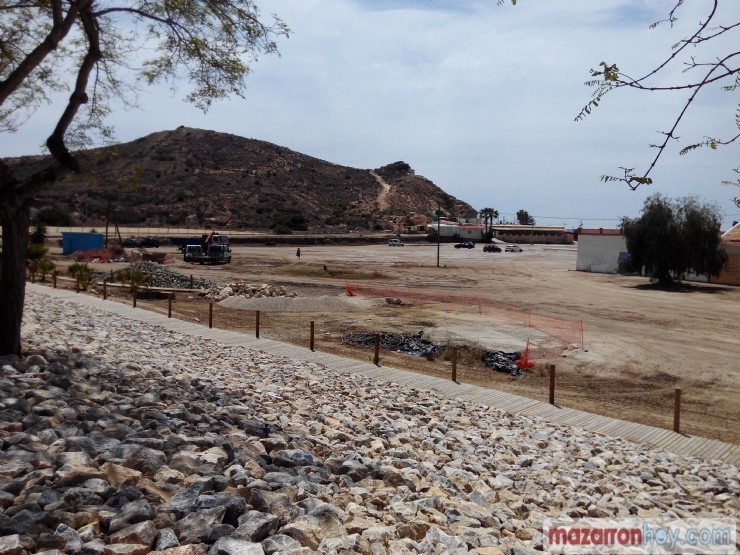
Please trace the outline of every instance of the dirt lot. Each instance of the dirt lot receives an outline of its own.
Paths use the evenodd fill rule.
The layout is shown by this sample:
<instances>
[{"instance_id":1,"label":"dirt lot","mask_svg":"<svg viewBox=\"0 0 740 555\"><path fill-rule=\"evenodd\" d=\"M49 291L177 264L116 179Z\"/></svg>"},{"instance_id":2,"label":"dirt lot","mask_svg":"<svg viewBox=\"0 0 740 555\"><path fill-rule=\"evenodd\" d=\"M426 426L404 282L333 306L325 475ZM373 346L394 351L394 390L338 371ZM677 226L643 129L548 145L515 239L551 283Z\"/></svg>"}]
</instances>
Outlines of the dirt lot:
<instances>
[{"instance_id":1,"label":"dirt lot","mask_svg":"<svg viewBox=\"0 0 740 555\"><path fill-rule=\"evenodd\" d=\"M473 347L460 354L457 379L545 400L549 392L545 363L557 364L557 404L662 427L672 428L674 388L682 388L682 432L739 443L740 356L740 288L696 284L670 291L656 290L638 278L576 272L576 247L525 246L523 253L483 253L480 246L469 251L442 244L438 268L436 244L408 244L401 249L384 246L301 246L302 258L296 259L294 246L234 246L232 265L192 267L177 260L175 270L221 282L238 279L251 283L283 284L301 299L321 299L326 308L317 310L315 301L303 312L274 311L260 305L260 336L308 345L310 320L315 322L317 349L370 361L373 351L342 344L340 334L349 331L414 333L423 330L432 340ZM527 334L494 316L460 304L415 302L402 306L391 306L381 299L346 302L345 281L376 287L409 288L418 291L445 291L501 301L532 310L533 314L550 313L584 322L585 348L567 350L564 355L540 361L520 379L486 369L478 359L480 348L518 350L525 346ZM452 364L442 356L432 361L381 350L381 364L449 377ZM217 305L214 310L214 327L233 328L253 333L256 315L246 302L243 310ZM207 323L208 304L195 296L177 295L173 316ZM166 312L166 301L139 301L139 306Z\"/></svg>"}]
</instances>

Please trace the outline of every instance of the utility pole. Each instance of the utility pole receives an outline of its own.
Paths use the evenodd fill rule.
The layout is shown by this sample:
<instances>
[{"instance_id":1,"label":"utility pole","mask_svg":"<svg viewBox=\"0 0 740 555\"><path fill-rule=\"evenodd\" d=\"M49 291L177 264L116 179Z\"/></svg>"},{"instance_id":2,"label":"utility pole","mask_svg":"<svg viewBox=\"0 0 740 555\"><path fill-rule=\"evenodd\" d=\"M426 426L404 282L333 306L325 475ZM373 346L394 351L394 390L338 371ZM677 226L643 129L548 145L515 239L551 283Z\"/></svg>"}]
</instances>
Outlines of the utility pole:
<instances>
[{"instance_id":1,"label":"utility pole","mask_svg":"<svg viewBox=\"0 0 740 555\"><path fill-rule=\"evenodd\" d=\"M437 225L438 223L437 230L437 267L441 266L440 265L440 227L441 213L441 209L437 209Z\"/></svg>"}]
</instances>

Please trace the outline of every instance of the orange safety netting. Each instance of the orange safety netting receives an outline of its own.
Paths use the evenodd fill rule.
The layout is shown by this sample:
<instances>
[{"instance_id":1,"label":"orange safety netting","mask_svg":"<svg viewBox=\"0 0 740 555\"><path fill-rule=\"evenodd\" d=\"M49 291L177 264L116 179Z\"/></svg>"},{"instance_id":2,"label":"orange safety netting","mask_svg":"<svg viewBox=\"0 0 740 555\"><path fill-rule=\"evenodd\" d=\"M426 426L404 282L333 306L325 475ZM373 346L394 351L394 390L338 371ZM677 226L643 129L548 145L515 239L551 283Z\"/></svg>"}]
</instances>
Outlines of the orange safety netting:
<instances>
[{"instance_id":1,"label":"orange safety netting","mask_svg":"<svg viewBox=\"0 0 740 555\"><path fill-rule=\"evenodd\" d=\"M407 303L439 303L454 304L460 310L492 317L496 323L536 330L526 341L526 352L525 359L527 363L537 359L560 356L565 349L576 347L584 348L584 330L582 321L557 315L534 311L530 308L507 303L481 296L444 291L421 290L417 289L380 287L346 282L346 293L351 296L360 295L384 298L398 298ZM524 352L525 345L521 345Z\"/></svg>"}]
</instances>

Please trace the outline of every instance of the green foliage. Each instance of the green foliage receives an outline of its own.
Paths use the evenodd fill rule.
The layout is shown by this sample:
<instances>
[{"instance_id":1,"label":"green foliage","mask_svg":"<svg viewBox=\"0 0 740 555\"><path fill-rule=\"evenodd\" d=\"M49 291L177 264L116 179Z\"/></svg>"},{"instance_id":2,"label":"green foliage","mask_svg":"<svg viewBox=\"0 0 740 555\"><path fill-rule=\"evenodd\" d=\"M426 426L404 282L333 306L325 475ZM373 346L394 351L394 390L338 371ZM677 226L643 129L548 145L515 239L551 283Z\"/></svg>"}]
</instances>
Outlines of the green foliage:
<instances>
[{"instance_id":1,"label":"green foliage","mask_svg":"<svg viewBox=\"0 0 740 555\"><path fill-rule=\"evenodd\" d=\"M121 282L129 285L131 291L137 290L143 286L148 286L152 283L153 276L130 267L128 268L122 269L115 273L116 279Z\"/></svg>"},{"instance_id":2,"label":"green foliage","mask_svg":"<svg viewBox=\"0 0 740 555\"><path fill-rule=\"evenodd\" d=\"M47 207L40 210L37 214L35 220L36 224L44 224L50 226L68 227L74 225L74 221L69 213L59 207Z\"/></svg>"},{"instance_id":3,"label":"green foliage","mask_svg":"<svg viewBox=\"0 0 740 555\"><path fill-rule=\"evenodd\" d=\"M184 98L204 111L215 101L235 94L242 97L251 62L260 54L277 54L276 38L289 35L289 28L276 15L265 21L253 1L237 0L191 0L187 1L147 0L114 4L95 2L3 2L0 24L0 42L3 54L0 65L0 130L14 132L41 106L51 101L57 91L74 91L68 102L74 108L71 118L63 122L64 142L81 146L93 140L111 143L113 130L103 122L116 103L127 107L136 101L136 91L140 82L149 85L161 82L171 83L174 93L176 80L187 82L191 87ZM84 117L74 119L77 110L85 110Z\"/></svg>"},{"instance_id":4,"label":"green foliage","mask_svg":"<svg viewBox=\"0 0 740 555\"><path fill-rule=\"evenodd\" d=\"M49 249L43 246L43 244L33 243L29 243L26 255L27 259L33 261L41 259L48 254Z\"/></svg>"},{"instance_id":5,"label":"green foliage","mask_svg":"<svg viewBox=\"0 0 740 555\"><path fill-rule=\"evenodd\" d=\"M479 213L479 217L484 220L484 240L488 241L492 238L493 234L491 228L493 224L495 219L499 218L499 213L496 209L490 208L483 208Z\"/></svg>"},{"instance_id":6,"label":"green foliage","mask_svg":"<svg viewBox=\"0 0 740 555\"><path fill-rule=\"evenodd\" d=\"M700 92L706 87L720 86L723 91L733 93L740 87L740 67L738 63L739 50L727 36L740 26L736 10L718 10L719 0L707 3L706 18L696 23L691 33L672 45L671 49L653 63L644 74L634 77L622 71L617 64L602 61L597 69L590 69L591 78L584 84L593 89L591 98L576 116L574 121L581 121L599 106L604 96L618 89L629 89L642 93L672 91L685 91L683 104L678 107L676 114L661 133L662 139L659 143L649 145L657 151L645 172L640 175L634 174L632 169L626 170L623 178L603 174L600 181L607 182L623 181L633 190L653 182L649 175L655 167L671 142L681 140L680 127L683 118ZM702 140L690 139L689 143L680 149L680 156L701 148L716 150L720 147L736 143L740 140L740 133L731 132L723 139L706 135ZM684 0L677 0L666 19L651 24L649 28L654 29L664 24L673 29ZM740 131L740 105L736 105L734 117L735 127ZM676 73L671 69L683 63L683 71ZM724 181L727 185L740 186L740 182ZM717 47L725 49L717 53Z\"/></svg>"},{"instance_id":7,"label":"green foliage","mask_svg":"<svg viewBox=\"0 0 740 555\"><path fill-rule=\"evenodd\" d=\"M521 209L516 212L517 221L521 225L534 225L535 221L534 217L530 216L526 210Z\"/></svg>"},{"instance_id":8,"label":"green foliage","mask_svg":"<svg viewBox=\"0 0 740 555\"><path fill-rule=\"evenodd\" d=\"M631 219L624 216L621 224L630 257L629 265L632 270L639 272L643 269L650 278L664 285L684 278L687 273L692 272L698 275L717 276L726 264L727 257L720 240L721 212L715 205L701 204L694 197L672 200L656 194L646 199L640 218Z\"/></svg>"},{"instance_id":9,"label":"green foliage","mask_svg":"<svg viewBox=\"0 0 740 555\"><path fill-rule=\"evenodd\" d=\"M46 225L40 222L37 222L33 231L30 237L30 242L34 244L38 244L43 245L46 237L47 231Z\"/></svg>"},{"instance_id":10,"label":"green foliage","mask_svg":"<svg viewBox=\"0 0 740 555\"><path fill-rule=\"evenodd\" d=\"M56 267L56 265L52 260L46 257L39 260L38 265L38 270L41 274L41 281L45 281L48 274L54 271Z\"/></svg>"},{"instance_id":11,"label":"green foliage","mask_svg":"<svg viewBox=\"0 0 740 555\"><path fill-rule=\"evenodd\" d=\"M307 223L304 216L301 214L289 214L287 215L282 215L274 220L270 227L277 233L282 234L290 234L294 231L304 231L308 229Z\"/></svg>"},{"instance_id":12,"label":"green foliage","mask_svg":"<svg viewBox=\"0 0 740 555\"><path fill-rule=\"evenodd\" d=\"M79 284L81 290L87 290L88 286L92 283L94 276L93 270L85 263L77 262L69 266L68 273L71 277L76 279Z\"/></svg>"},{"instance_id":13,"label":"green foliage","mask_svg":"<svg viewBox=\"0 0 740 555\"><path fill-rule=\"evenodd\" d=\"M52 260L47 257L43 257L43 258L28 260L28 271L34 281L37 274L41 274L41 281L45 281L48 274L54 270L56 266Z\"/></svg>"},{"instance_id":14,"label":"green foliage","mask_svg":"<svg viewBox=\"0 0 740 555\"><path fill-rule=\"evenodd\" d=\"M293 232L293 230L286 226L282 224L274 225L274 223L272 229L275 234L282 235L291 235Z\"/></svg>"}]
</instances>

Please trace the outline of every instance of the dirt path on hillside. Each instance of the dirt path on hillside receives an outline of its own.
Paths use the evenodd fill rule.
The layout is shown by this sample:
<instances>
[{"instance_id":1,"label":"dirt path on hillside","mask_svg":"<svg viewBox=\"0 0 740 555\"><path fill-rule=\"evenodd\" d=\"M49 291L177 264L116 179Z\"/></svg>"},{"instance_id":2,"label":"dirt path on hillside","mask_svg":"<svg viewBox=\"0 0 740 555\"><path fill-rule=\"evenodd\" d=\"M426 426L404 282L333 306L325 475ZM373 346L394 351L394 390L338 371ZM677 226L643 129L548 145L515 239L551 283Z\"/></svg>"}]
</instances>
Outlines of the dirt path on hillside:
<instances>
[{"instance_id":1,"label":"dirt path on hillside","mask_svg":"<svg viewBox=\"0 0 740 555\"><path fill-rule=\"evenodd\" d=\"M389 209L389 203L387 199L391 189L391 186L379 175L372 170L369 171L370 175L372 175L376 180L381 187L377 200L380 211L385 211Z\"/></svg>"},{"instance_id":2,"label":"dirt path on hillside","mask_svg":"<svg viewBox=\"0 0 740 555\"><path fill-rule=\"evenodd\" d=\"M544 363L557 364L557 404L671 429L675 388L683 389L681 431L740 444L740 376L738 323L740 319L740 288L696 284L683 290L663 291L647 287L645 279L575 272L576 247L525 246L523 253L483 253L480 246L473 250L455 249L449 243L440 247L440 267L436 266L437 246L426 243L408 244L401 249L384 246L301 246L302 258L296 262L293 247L234 247L232 265L196 268L177 262L176 269L222 282L237 278L254 283L282 283L302 297L343 296L347 282L383 289L446 292L508 303L536 314L550 313L584 324L585 349L567 350L563 356L542 360L522 380L486 369L477 357L483 348L516 350L524 347L528 334L495 314L478 313L475 306L415 301L399 307L383 304L349 310L318 310L302 313L262 312L261 327L263 336L307 345L309 321L315 321L318 348L368 361L373 352L343 344L339 338L345 330L409 333L421 331L436 341L470 345L459 362L457 379L546 400L548 384ZM391 352L382 352L382 364L443 376L450 376L450 361L439 358L433 362ZM216 326L250 331L254 329L254 312L218 306ZM176 302L177 317L207 321L207 305L195 298ZM154 309L165 310L162 304L150 303Z\"/></svg>"}]
</instances>

